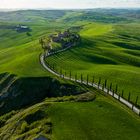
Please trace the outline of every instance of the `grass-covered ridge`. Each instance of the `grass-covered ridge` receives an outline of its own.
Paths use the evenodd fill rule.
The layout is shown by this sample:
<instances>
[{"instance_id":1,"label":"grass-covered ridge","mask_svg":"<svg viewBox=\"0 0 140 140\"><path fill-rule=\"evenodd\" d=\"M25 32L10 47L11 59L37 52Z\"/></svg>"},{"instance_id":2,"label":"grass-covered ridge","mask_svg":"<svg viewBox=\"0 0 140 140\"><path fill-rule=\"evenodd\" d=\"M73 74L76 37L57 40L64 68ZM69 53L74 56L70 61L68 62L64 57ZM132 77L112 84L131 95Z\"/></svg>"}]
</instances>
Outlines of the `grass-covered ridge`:
<instances>
[{"instance_id":1,"label":"grass-covered ridge","mask_svg":"<svg viewBox=\"0 0 140 140\"><path fill-rule=\"evenodd\" d=\"M23 108L23 107L38 103L39 102L43 100L44 98L49 97L59 97L71 95L75 95L80 94L86 91L83 87L77 84L76 86L74 83L73 83L65 81L61 81L50 77L33 77L23 78L19 78L14 75L11 75L7 73L5 73L1 75L0 76L0 114L2 114L15 110Z\"/></svg>"},{"instance_id":2,"label":"grass-covered ridge","mask_svg":"<svg viewBox=\"0 0 140 140\"><path fill-rule=\"evenodd\" d=\"M97 94L97 98L92 101L88 102L81 102L83 101L77 102L73 101L72 98L78 98L76 97L63 97L58 99L52 98L54 99L47 99L41 103L37 104L26 109L23 109L16 112L12 112L0 117L0 121L2 125L0 129L0 137L4 140L8 138L14 139L21 138L26 140L35 138L41 136L43 136L52 140L58 140L56 139L62 140L66 139L70 140L74 139L78 140L91 139L97 139L113 140L111 139L133 140L131 139L138 140L139 138L139 128L140 122L138 117L131 113L127 108L113 100L103 96ZM93 91L89 93L94 95L97 91ZM102 130L102 135L101 133Z\"/></svg>"},{"instance_id":3,"label":"grass-covered ridge","mask_svg":"<svg viewBox=\"0 0 140 140\"><path fill-rule=\"evenodd\" d=\"M46 74L45 70L43 70L43 69L39 63L39 55L42 51L41 47L39 43L39 38L43 36L47 36L53 32L56 30L54 29L65 29L66 27L59 23L49 24L51 23L40 24L26 23L25 25L29 26L32 30L31 33L30 31L31 36L29 36L25 33L27 32L19 33L12 29L0 29L0 34L1 38L0 43L0 73L3 73L8 72L19 76L20 77L25 77L40 76L38 77L47 75ZM18 22L14 23L8 23L7 22L8 26L15 26L19 24ZM5 23L1 23L1 25L5 25Z\"/></svg>"},{"instance_id":4,"label":"grass-covered ridge","mask_svg":"<svg viewBox=\"0 0 140 140\"><path fill-rule=\"evenodd\" d=\"M127 99L128 92L131 91L131 100L135 103L136 96L140 94L139 84L140 82L140 45L139 43L140 39L139 10L112 10L96 9L94 10L72 10L68 11L64 10L60 11L40 11L34 10L7 12L6 13L0 12L0 139L4 140L11 139L13 140L18 139L28 140L43 137L53 140L81 140L85 139L110 140L114 139L131 140L139 140L140 135L139 133L140 119L132 111L109 96L94 89L66 81L49 73L40 65L39 56L43 51L39 43L39 39L43 37L44 38L58 31L64 31L68 29L72 29L81 35L81 43L65 52L49 57L48 61L50 65L56 64L54 65L60 73L60 69L68 75L72 72L72 76L75 76L76 72L79 79L82 72L84 80L89 73L90 81L95 76L95 82L98 82L100 76L102 79L102 84L107 78L108 84L113 83L113 88L115 88L115 84L118 84L118 89L120 92L124 88L124 95ZM20 24L25 25L31 28L30 36L25 32L19 33L9 27L18 25ZM54 43L53 48L58 44L57 48L61 47L59 43Z\"/></svg>"},{"instance_id":5,"label":"grass-covered ridge","mask_svg":"<svg viewBox=\"0 0 140 140\"><path fill-rule=\"evenodd\" d=\"M80 79L80 74L85 75L85 80L88 73L91 78L91 82L93 75L97 83L100 76L103 83L107 78L108 82L108 86L112 82L115 90L116 83L118 85L120 94L122 90L124 90L124 94L127 99L128 93L131 92L131 98L134 103L136 98L140 94L139 90L140 75L139 71L140 62L139 51L140 47L138 34L139 36L138 24L116 25L88 24L80 31L82 40L81 44L74 48L70 50L53 56L48 58L47 62L54 64L58 69L62 68L63 72L67 72L71 71L73 73L73 77L77 73ZM136 30L136 32L133 31Z\"/></svg>"},{"instance_id":6,"label":"grass-covered ridge","mask_svg":"<svg viewBox=\"0 0 140 140\"><path fill-rule=\"evenodd\" d=\"M85 38L91 38L105 34L108 32L112 31L113 29L111 24L106 24L92 23L88 23L90 24L86 24L86 25L82 27L84 28L80 31L80 35Z\"/></svg>"}]
</instances>

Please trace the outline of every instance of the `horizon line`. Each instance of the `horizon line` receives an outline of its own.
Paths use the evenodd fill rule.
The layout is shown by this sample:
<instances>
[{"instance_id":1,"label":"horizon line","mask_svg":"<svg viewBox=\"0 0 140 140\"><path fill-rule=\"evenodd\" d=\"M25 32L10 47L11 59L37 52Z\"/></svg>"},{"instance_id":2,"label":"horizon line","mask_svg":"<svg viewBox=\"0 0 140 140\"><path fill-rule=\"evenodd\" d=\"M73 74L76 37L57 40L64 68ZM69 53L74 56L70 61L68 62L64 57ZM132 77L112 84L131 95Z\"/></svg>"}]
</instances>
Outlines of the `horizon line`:
<instances>
[{"instance_id":1,"label":"horizon line","mask_svg":"<svg viewBox=\"0 0 140 140\"><path fill-rule=\"evenodd\" d=\"M0 8L0 12L2 10L7 11L5 10L9 11L8 10L14 11L25 10L85 10L100 9L140 9L140 7L119 7L121 8L117 7L99 7L87 8L89 7L85 8L49 8L45 7L47 8Z\"/></svg>"}]
</instances>

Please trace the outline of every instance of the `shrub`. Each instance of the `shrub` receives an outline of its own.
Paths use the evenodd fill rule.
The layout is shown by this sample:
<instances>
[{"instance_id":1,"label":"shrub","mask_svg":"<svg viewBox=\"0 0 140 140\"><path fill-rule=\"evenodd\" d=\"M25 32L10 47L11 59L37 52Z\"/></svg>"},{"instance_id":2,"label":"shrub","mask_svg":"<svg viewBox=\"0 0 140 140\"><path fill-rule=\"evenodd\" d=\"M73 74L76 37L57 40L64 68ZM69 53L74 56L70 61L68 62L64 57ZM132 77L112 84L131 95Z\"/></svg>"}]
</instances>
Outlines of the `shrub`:
<instances>
[{"instance_id":1,"label":"shrub","mask_svg":"<svg viewBox=\"0 0 140 140\"><path fill-rule=\"evenodd\" d=\"M27 132L28 130L28 125L26 121L24 121L21 126L21 133Z\"/></svg>"},{"instance_id":2,"label":"shrub","mask_svg":"<svg viewBox=\"0 0 140 140\"><path fill-rule=\"evenodd\" d=\"M84 93L86 94L82 94L76 97L75 101L80 102L86 102L95 100L96 96L95 94L91 93Z\"/></svg>"}]
</instances>

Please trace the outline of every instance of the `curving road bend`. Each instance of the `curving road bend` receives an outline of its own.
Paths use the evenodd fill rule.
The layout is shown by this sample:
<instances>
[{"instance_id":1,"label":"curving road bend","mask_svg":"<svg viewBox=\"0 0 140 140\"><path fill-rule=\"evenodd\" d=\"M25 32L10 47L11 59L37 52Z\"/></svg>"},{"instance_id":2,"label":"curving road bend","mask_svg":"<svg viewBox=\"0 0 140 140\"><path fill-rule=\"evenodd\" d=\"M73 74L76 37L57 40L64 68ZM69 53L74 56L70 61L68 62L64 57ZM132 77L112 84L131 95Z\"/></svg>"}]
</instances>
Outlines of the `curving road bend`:
<instances>
[{"instance_id":1,"label":"curving road bend","mask_svg":"<svg viewBox=\"0 0 140 140\"><path fill-rule=\"evenodd\" d=\"M50 68L49 67L45 62L45 59L50 56L55 54L63 52L67 50L73 46L70 46L64 49L59 50L55 52L49 53L46 55L44 53L40 54L40 62L43 67L48 71L53 74L64 79L72 81L86 85L93 87L97 89L102 90L102 86L98 86L98 85L94 83L95 84L88 82L90 83L84 82L86 81L76 80L74 79L60 74L54 71ZM107 91L109 90L105 88L103 90L105 93L110 95L125 105L131 109L132 109L132 111L136 113L136 114L140 116L140 109L135 106L131 103L129 102L125 99L116 94L111 91Z\"/></svg>"}]
</instances>

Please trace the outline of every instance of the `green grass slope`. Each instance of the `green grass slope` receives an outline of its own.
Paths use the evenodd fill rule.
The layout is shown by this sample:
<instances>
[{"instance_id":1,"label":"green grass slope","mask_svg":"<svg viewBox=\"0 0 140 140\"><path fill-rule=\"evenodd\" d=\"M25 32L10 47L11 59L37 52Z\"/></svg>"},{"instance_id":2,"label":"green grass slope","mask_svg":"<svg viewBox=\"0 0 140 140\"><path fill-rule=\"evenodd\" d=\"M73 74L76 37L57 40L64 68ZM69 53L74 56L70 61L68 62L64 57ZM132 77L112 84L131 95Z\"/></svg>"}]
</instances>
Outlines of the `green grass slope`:
<instances>
[{"instance_id":1,"label":"green grass slope","mask_svg":"<svg viewBox=\"0 0 140 140\"><path fill-rule=\"evenodd\" d=\"M90 102L76 102L64 101L67 97L62 98L57 102L58 99L52 98L54 99L47 99L43 102L17 112L12 112L1 117L0 116L0 120L2 125L0 129L0 138L4 140L10 138L14 140L18 138L29 140L39 136L43 136L47 138L51 138L53 140L74 140L72 139L79 140L85 140L83 139L89 140L93 139L98 140L113 140L111 139L118 140L138 140L140 135L139 130L140 121L138 117L134 115L131 111L122 105L113 100L100 95L101 96L97 96L95 100Z\"/></svg>"},{"instance_id":2,"label":"green grass slope","mask_svg":"<svg viewBox=\"0 0 140 140\"><path fill-rule=\"evenodd\" d=\"M95 75L95 81L98 82L98 78L102 76L102 82L106 79L108 79L108 84L113 83L114 89L116 84L118 84L119 90L124 89L126 98L130 90L133 94L130 100L135 101L136 96L140 94L139 84L140 82L140 60L139 43L140 37L139 24L105 24L105 23L132 22L133 19L139 21L134 15L138 15L140 11L124 11L118 10L114 12L112 10L107 13L103 10L97 12L88 10L85 12L81 10L79 11L28 11L20 11L4 13L0 13L0 87L0 94L7 92L4 96L8 94L10 98L5 98L7 110L3 108L4 111L10 113L0 116L0 139L4 140L11 139L13 140L18 139L28 140L36 138L42 135L53 140L70 140L74 139L79 140L85 139L110 140L114 139L133 140L138 140L140 136L139 131L140 122L139 117L126 107L109 97L98 95L98 91L93 91L94 95L96 92L96 100L89 102L75 102L74 96L54 98L44 100L49 94L49 97L56 96L69 95L73 93L69 88L67 93L65 85L70 83L59 79L59 87L56 86L54 76L43 69L39 62L39 55L42 51L38 41L39 38L55 32L55 30L63 30L73 26L79 26L84 28L79 32L82 39L82 41L80 45L65 52L51 57L47 60L51 64L55 64L58 70L62 69L68 73L71 71L73 76L76 72L80 78L80 73L83 73L85 79L87 74L91 76ZM14 30L3 28L3 25L17 25L20 24L24 24L28 26L32 29L30 37L25 33L18 33ZM110 14L114 15L119 12L117 17L113 16L111 20ZM61 90L60 94L53 91L56 89ZM5 104L1 100L0 107L1 107ZM98 21L103 23L93 23L93 21ZM49 76L51 82L47 83L49 79L46 77ZM1 74L7 72L11 74ZM8 112L15 109L16 111ZM130 17L125 15L129 15L132 13ZM79 98L83 100L83 96Z\"/></svg>"},{"instance_id":3,"label":"green grass slope","mask_svg":"<svg viewBox=\"0 0 140 140\"><path fill-rule=\"evenodd\" d=\"M35 104L41 101L47 97L55 97L81 94L87 90L83 88L83 86L70 82L59 80L55 78L48 77L27 77L21 78L14 76L16 75L11 75L7 73L0 75L0 115L10 112L10 111L20 109L26 106L31 106L29 105Z\"/></svg>"},{"instance_id":4,"label":"green grass slope","mask_svg":"<svg viewBox=\"0 0 140 140\"><path fill-rule=\"evenodd\" d=\"M42 24L38 24L40 23L39 20L36 24L32 23L26 23L26 25L30 27L33 30L30 32L31 36L28 36L26 32L20 33L17 32L13 29L5 28L7 29L0 28L0 73L3 73L8 72L19 76L20 77L26 77L39 76L44 76L48 74L42 67L39 62L39 55L43 50L42 51L41 46L39 43L39 38L43 36L47 36L55 31L55 29L59 29L61 30L64 28L66 28L65 25L63 26L59 23L53 23L51 24L47 22ZM15 26L19 24L18 22L16 23L0 23L0 27L5 25L6 26Z\"/></svg>"},{"instance_id":5,"label":"green grass slope","mask_svg":"<svg viewBox=\"0 0 140 140\"><path fill-rule=\"evenodd\" d=\"M35 76L37 77L39 75L45 76L46 72L41 66L39 63L39 54L41 51L41 49L40 49L37 41L32 41L34 42L28 43L24 45L19 46L6 49L3 49L0 53L1 54L0 57L1 61L0 62L0 72L2 73L7 72L12 73L19 76L19 77L22 76L30 77Z\"/></svg>"},{"instance_id":6,"label":"green grass slope","mask_svg":"<svg viewBox=\"0 0 140 140\"><path fill-rule=\"evenodd\" d=\"M120 94L123 89L124 93L126 99L128 97L128 93L131 92L131 100L135 103L136 96L140 96L140 89L139 85L140 81L140 56L139 58L140 50L139 36L140 31L139 24L128 24L124 25L124 24L119 25L93 24L87 24L80 32L82 40L80 45L65 52L49 57L47 60L50 64L55 65L58 70L62 69L64 73L66 71L68 74L70 70L73 75L78 74L80 80L80 74L83 74L86 81L86 76L88 73L91 78L91 82L94 75L96 83L101 76L103 84L106 78L108 81L108 87L113 82L114 90L117 83ZM140 99L139 102L140 105Z\"/></svg>"}]
</instances>

